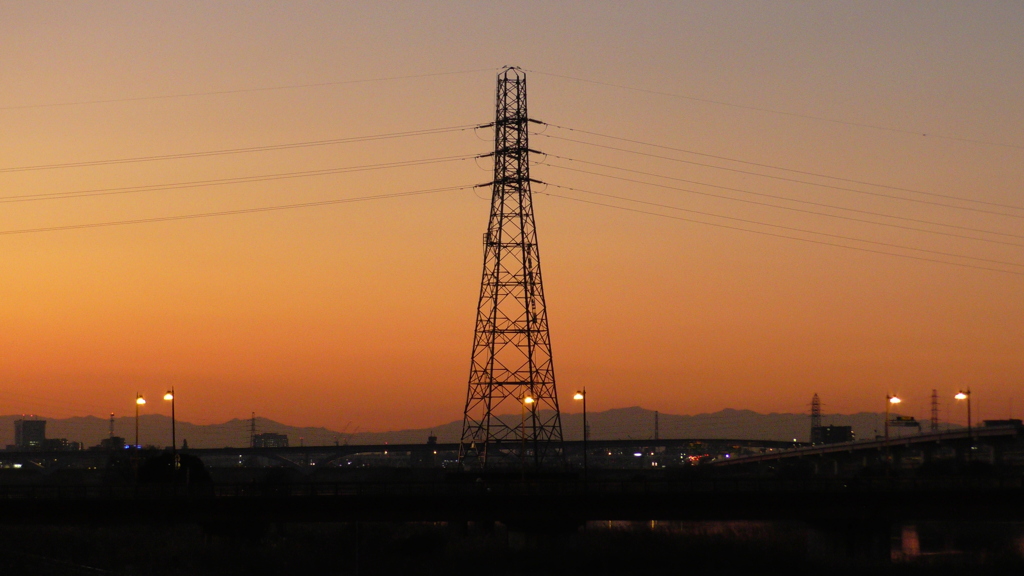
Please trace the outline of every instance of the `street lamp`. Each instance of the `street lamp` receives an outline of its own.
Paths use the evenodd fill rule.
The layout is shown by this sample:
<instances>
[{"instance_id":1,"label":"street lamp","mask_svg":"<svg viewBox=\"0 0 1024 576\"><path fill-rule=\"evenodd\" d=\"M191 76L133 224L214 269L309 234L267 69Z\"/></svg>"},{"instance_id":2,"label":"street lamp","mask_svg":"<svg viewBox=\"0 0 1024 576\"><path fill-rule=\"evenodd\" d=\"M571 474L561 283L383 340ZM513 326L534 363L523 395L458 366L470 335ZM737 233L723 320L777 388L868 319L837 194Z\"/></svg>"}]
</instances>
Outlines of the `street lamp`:
<instances>
[{"instance_id":1,"label":"street lamp","mask_svg":"<svg viewBox=\"0 0 1024 576\"><path fill-rule=\"evenodd\" d=\"M535 399L527 393L522 398L521 438L522 438L521 458L522 470L525 477L526 459L526 433L525 418L526 410L528 406L532 409Z\"/></svg>"},{"instance_id":2,"label":"street lamp","mask_svg":"<svg viewBox=\"0 0 1024 576\"><path fill-rule=\"evenodd\" d=\"M965 391L961 390L953 397L957 400L966 400L967 412L968 434L969 444L970 444L968 452L968 460L971 456L971 452L970 448L973 448L973 441L972 424L970 400L971 392L969 388Z\"/></svg>"},{"instance_id":3,"label":"street lamp","mask_svg":"<svg viewBox=\"0 0 1024 576\"><path fill-rule=\"evenodd\" d=\"M172 415L171 413L172 421L172 453L174 460L174 468L177 469L178 465L178 461L176 443L176 424L175 413L174 390L172 385L171 389L164 395L163 400L171 402Z\"/></svg>"},{"instance_id":4,"label":"street lamp","mask_svg":"<svg viewBox=\"0 0 1024 576\"><path fill-rule=\"evenodd\" d=\"M583 413L583 451L584 473L584 479L586 482L588 468L587 463L588 433L586 399L586 391L585 386L581 391L577 391L573 397L573 400L582 401Z\"/></svg>"},{"instance_id":5,"label":"street lamp","mask_svg":"<svg viewBox=\"0 0 1024 576\"><path fill-rule=\"evenodd\" d=\"M142 393L137 393L136 403L135 418L135 445L136 451L139 447L139 412L140 406L145 405L146 401L141 394Z\"/></svg>"},{"instance_id":6,"label":"street lamp","mask_svg":"<svg viewBox=\"0 0 1024 576\"><path fill-rule=\"evenodd\" d=\"M889 427L890 407L903 401L898 396L887 395L886 411L885 416L884 436L885 440L886 446L888 446L889 434Z\"/></svg>"}]
</instances>

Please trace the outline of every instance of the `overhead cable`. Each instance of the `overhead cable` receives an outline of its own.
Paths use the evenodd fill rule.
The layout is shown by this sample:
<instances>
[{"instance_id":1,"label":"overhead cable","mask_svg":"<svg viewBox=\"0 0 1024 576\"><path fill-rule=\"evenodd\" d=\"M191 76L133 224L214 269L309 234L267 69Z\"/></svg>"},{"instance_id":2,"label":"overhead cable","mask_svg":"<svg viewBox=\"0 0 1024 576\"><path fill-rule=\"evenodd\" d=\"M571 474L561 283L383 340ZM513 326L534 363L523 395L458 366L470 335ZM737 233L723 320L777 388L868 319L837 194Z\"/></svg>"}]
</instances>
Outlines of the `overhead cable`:
<instances>
[{"instance_id":1,"label":"overhead cable","mask_svg":"<svg viewBox=\"0 0 1024 576\"><path fill-rule=\"evenodd\" d=\"M631 169L613 165L583 160L552 154L544 154L548 158L553 158L626 172L721 189L757 196L777 199L785 201L827 208L912 222L995 235L1024 239L1024 235L1008 233L945 223L929 220L917 219L858 209L799 199L719 185L700 181L668 176L661 174ZM543 161L538 163L542 165L557 166Z\"/></svg>"},{"instance_id":2,"label":"overhead cable","mask_svg":"<svg viewBox=\"0 0 1024 576\"><path fill-rule=\"evenodd\" d=\"M582 144L595 147L628 153L680 163L688 164L737 173L831 189L922 204L938 206L947 208L1001 216L1013 218L1024 219L1024 214L1014 214L951 204L921 199L910 198L877 192L868 191L809 181L720 166L622 148L551 135L537 134L550 138ZM1008 207L1017 210L1024 210L1024 208Z\"/></svg>"},{"instance_id":3,"label":"overhead cable","mask_svg":"<svg viewBox=\"0 0 1024 576\"><path fill-rule=\"evenodd\" d=\"M531 73L596 85L704 103L804 119L827 122L839 125L877 130L920 137L1018 149L1024 149L1024 145L980 139L970 138L926 132L876 124L858 122L820 116L797 113L775 109L747 105L669 92L636 87L528 69L523 69Z\"/></svg>"},{"instance_id":4,"label":"overhead cable","mask_svg":"<svg viewBox=\"0 0 1024 576\"><path fill-rule=\"evenodd\" d=\"M397 162L285 173L184 182L161 184L97 189L77 191L0 197L0 203L7 203L76 198L142 192L194 188L200 187L258 182L366 171L451 162L472 159L475 155L466 155Z\"/></svg>"},{"instance_id":5,"label":"overhead cable","mask_svg":"<svg viewBox=\"0 0 1024 576\"><path fill-rule=\"evenodd\" d=\"M553 164L543 164L548 166L560 169L638 184L722 199L749 204L832 218L893 228L985 242L1024 248L1024 244L939 231L845 216L787 206L782 206L765 202L732 197L723 195L654 183ZM761 194L737 189L728 188L726 189L752 194ZM675 179L670 177L644 173L658 178ZM892 217L887 215L868 212L883 217ZM828 206L837 209L844 210L844 208ZM781 198L777 196L764 195L776 198Z\"/></svg>"},{"instance_id":6,"label":"overhead cable","mask_svg":"<svg viewBox=\"0 0 1024 576\"><path fill-rule=\"evenodd\" d=\"M604 193L596 192L578 188L547 183L549 186L629 202L647 205L665 209L690 213L724 219L749 224L821 236L843 240L858 242L911 251L1008 266L1024 267L1024 264L944 252L852 237L763 222L759 221L695 210ZM740 228L747 231L761 233L761 232ZM1019 274L1024 274L1024 272L1012 272Z\"/></svg>"},{"instance_id":7,"label":"overhead cable","mask_svg":"<svg viewBox=\"0 0 1024 576\"><path fill-rule=\"evenodd\" d=\"M480 68L467 70L372 78L366 79L348 80L249 88L146 96L49 103L0 106L0 110L13 110L110 103L142 101L220 95L311 88L412 79L469 74L495 70L493 68Z\"/></svg>"},{"instance_id":8,"label":"overhead cable","mask_svg":"<svg viewBox=\"0 0 1024 576\"><path fill-rule=\"evenodd\" d=\"M184 220L248 214L351 203L424 195L456 190L473 189L474 185L464 185L377 195L267 206L232 210L147 218L68 225L6 230L0 230L0 236L59 231L75 230Z\"/></svg>"},{"instance_id":9,"label":"overhead cable","mask_svg":"<svg viewBox=\"0 0 1024 576\"><path fill-rule=\"evenodd\" d=\"M353 137L306 141L282 144L234 148L205 151L109 159L0 168L0 173L30 171L63 168L83 167L192 158L245 153L269 151L370 141L448 133L474 129L477 125L456 126Z\"/></svg>"},{"instance_id":10,"label":"overhead cable","mask_svg":"<svg viewBox=\"0 0 1024 576\"><path fill-rule=\"evenodd\" d=\"M542 123L555 128L575 132L661 149L673 151L759 167L834 180L854 184L858 184L887 189L986 205L1020 210L1024 210L1024 207L985 201L969 198L926 191L868 181L854 179L814 172L743 160L725 156L711 154L675 147L615 136L601 133L552 124Z\"/></svg>"}]
</instances>

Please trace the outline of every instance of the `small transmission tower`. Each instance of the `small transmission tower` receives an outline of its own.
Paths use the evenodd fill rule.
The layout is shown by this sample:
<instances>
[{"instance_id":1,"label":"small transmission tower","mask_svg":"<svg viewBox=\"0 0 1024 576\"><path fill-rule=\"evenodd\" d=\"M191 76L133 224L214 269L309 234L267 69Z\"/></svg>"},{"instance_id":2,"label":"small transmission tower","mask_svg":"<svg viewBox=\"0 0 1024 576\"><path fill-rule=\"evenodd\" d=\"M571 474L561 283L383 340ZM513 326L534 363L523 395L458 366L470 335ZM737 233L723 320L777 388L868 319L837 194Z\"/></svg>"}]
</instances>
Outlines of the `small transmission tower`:
<instances>
[{"instance_id":1,"label":"small transmission tower","mask_svg":"<svg viewBox=\"0 0 1024 576\"><path fill-rule=\"evenodd\" d=\"M529 161L526 77L521 68L507 67L498 74L497 87L492 195L488 228L483 238L484 262L460 448L460 462L464 465L486 467L490 462L508 466L518 462L525 467L530 460L536 468L544 462L561 458L562 429L556 391L530 184Z\"/></svg>"},{"instance_id":2,"label":"small transmission tower","mask_svg":"<svg viewBox=\"0 0 1024 576\"><path fill-rule=\"evenodd\" d=\"M821 443L821 403L818 395L815 393L812 398L811 407L811 433L810 438L812 444L816 444Z\"/></svg>"},{"instance_id":3,"label":"small transmission tower","mask_svg":"<svg viewBox=\"0 0 1024 576\"><path fill-rule=\"evenodd\" d=\"M939 400L937 390L933 388L931 399L931 415L930 430L934 432L939 432Z\"/></svg>"},{"instance_id":4,"label":"small transmission tower","mask_svg":"<svg viewBox=\"0 0 1024 576\"><path fill-rule=\"evenodd\" d=\"M256 417L255 412L252 412L250 424L250 448L256 448Z\"/></svg>"}]
</instances>

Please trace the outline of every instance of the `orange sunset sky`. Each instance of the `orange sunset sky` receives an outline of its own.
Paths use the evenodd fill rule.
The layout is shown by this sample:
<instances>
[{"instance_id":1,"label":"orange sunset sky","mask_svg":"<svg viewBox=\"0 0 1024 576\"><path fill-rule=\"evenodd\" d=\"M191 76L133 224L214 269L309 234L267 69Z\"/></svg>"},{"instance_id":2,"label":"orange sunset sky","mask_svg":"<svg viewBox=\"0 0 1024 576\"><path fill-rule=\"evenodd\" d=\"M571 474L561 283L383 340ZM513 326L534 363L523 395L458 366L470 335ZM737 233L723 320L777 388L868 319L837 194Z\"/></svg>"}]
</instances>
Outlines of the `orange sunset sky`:
<instances>
[{"instance_id":1,"label":"orange sunset sky","mask_svg":"<svg viewBox=\"0 0 1024 576\"><path fill-rule=\"evenodd\" d=\"M462 418L490 190L458 189L414 196L244 214L85 228L65 228L482 184L490 173L491 130L455 130L424 135L186 158L65 166L78 163L300 143L483 124L493 120L495 74L505 64L527 69L531 117L584 132L535 125L533 177L536 213L558 388L565 411L578 411L570 393L586 385L592 410L636 406L685 415L736 407L764 412L804 412L817 391L829 412L882 411L887 392L902 395L901 412L927 418L933 388L947 401L959 387L971 386L979 419L1024 413L1024 3L959 2L388 2L0 2L0 414L130 415L136 390L153 399L175 385L179 420L208 424L256 414L291 424L381 430L429 426ZM283 174L452 157L433 164L149 191L132 187ZM169 407L151 401L145 410L169 414ZM961 423L965 411L953 404L949 416Z\"/></svg>"}]
</instances>

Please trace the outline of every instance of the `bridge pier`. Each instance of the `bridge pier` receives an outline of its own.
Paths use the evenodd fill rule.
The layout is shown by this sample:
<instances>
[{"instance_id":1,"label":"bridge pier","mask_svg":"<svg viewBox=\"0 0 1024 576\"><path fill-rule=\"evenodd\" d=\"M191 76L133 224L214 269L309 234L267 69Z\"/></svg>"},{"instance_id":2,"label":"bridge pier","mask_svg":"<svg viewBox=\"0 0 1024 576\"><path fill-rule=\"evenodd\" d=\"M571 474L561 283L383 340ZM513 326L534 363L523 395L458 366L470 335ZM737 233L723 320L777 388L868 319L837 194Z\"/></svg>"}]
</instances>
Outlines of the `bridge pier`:
<instances>
[{"instance_id":1,"label":"bridge pier","mask_svg":"<svg viewBox=\"0 0 1024 576\"><path fill-rule=\"evenodd\" d=\"M893 550L892 555L893 560L897 562L905 562L912 561L919 557L921 552L920 547L920 540L917 525L913 524L904 524L899 527L899 548Z\"/></svg>"}]
</instances>

